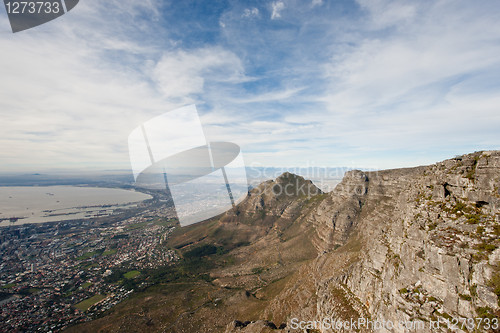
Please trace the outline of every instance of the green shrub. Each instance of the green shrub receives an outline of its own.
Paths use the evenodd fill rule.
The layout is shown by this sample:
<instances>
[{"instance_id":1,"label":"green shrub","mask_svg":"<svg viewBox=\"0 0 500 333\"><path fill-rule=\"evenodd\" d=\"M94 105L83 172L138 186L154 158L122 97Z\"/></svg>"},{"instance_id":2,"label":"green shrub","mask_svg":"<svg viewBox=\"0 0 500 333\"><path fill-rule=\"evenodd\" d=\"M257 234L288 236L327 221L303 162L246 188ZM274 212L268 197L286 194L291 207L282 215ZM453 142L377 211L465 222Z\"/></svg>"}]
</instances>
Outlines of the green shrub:
<instances>
[{"instance_id":1,"label":"green shrub","mask_svg":"<svg viewBox=\"0 0 500 333\"><path fill-rule=\"evenodd\" d=\"M480 307L476 309L476 310L478 317L483 318L495 319L495 316L492 309L488 307Z\"/></svg>"},{"instance_id":2,"label":"green shrub","mask_svg":"<svg viewBox=\"0 0 500 333\"><path fill-rule=\"evenodd\" d=\"M480 215L476 214L467 214L465 215L467 219L467 223L472 224L476 224L480 222Z\"/></svg>"},{"instance_id":3,"label":"green shrub","mask_svg":"<svg viewBox=\"0 0 500 333\"><path fill-rule=\"evenodd\" d=\"M500 236L500 225L497 224L493 226L493 231L496 236Z\"/></svg>"},{"instance_id":4,"label":"green shrub","mask_svg":"<svg viewBox=\"0 0 500 333\"><path fill-rule=\"evenodd\" d=\"M477 245L475 249L482 250L490 252L494 251L496 248L497 247L493 244L491 244L485 243L484 242L482 243Z\"/></svg>"},{"instance_id":5,"label":"green shrub","mask_svg":"<svg viewBox=\"0 0 500 333\"><path fill-rule=\"evenodd\" d=\"M261 274L264 270L264 268L262 267L254 267L256 268L252 268L252 273L255 274Z\"/></svg>"},{"instance_id":6,"label":"green shrub","mask_svg":"<svg viewBox=\"0 0 500 333\"><path fill-rule=\"evenodd\" d=\"M470 289L470 293L473 297L476 296L477 296L477 285L475 284L473 284Z\"/></svg>"},{"instance_id":7,"label":"green shrub","mask_svg":"<svg viewBox=\"0 0 500 333\"><path fill-rule=\"evenodd\" d=\"M200 258L206 256L212 255L217 253L218 249L216 246L210 244L206 244L194 248L185 252L182 256L187 259L196 258Z\"/></svg>"},{"instance_id":8,"label":"green shrub","mask_svg":"<svg viewBox=\"0 0 500 333\"><path fill-rule=\"evenodd\" d=\"M428 297L427 301L432 302L439 302L439 301L436 297L432 296Z\"/></svg>"},{"instance_id":9,"label":"green shrub","mask_svg":"<svg viewBox=\"0 0 500 333\"><path fill-rule=\"evenodd\" d=\"M496 272L492 277L489 282L490 286L493 288L494 292L497 296L498 297L500 297L500 272ZM498 268L497 269L498 271Z\"/></svg>"}]
</instances>

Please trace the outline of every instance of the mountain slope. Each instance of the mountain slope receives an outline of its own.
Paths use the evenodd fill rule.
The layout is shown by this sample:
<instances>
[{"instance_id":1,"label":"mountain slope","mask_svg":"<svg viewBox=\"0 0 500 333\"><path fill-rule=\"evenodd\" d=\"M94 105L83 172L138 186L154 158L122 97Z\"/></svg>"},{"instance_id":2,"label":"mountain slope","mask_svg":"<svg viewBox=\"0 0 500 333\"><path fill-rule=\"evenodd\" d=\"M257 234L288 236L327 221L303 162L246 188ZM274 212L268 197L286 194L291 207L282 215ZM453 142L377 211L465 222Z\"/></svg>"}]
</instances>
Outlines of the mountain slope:
<instances>
[{"instance_id":1,"label":"mountain slope","mask_svg":"<svg viewBox=\"0 0 500 333\"><path fill-rule=\"evenodd\" d=\"M178 264L179 269L162 274L155 285L135 294L106 313L103 317L87 323L72 327L67 331L82 332L110 331L119 332L165 331L170 332L223 332L228 324L239 318L247 320L261 319L262 311L283 288L290 277L299 267L315 258L318 253L313 243L315 232L304 220L304 215L313 210L325 196L311 181L287 172L276 179L265 182L250 191L249 196L234 209L216 218L197 224L177 229L168 240L166 247L174 249L183 257L207 246L217 246L221 253L213 254ZM160 274L153 272L156 277Z\"/></svg>"}]
</instances>

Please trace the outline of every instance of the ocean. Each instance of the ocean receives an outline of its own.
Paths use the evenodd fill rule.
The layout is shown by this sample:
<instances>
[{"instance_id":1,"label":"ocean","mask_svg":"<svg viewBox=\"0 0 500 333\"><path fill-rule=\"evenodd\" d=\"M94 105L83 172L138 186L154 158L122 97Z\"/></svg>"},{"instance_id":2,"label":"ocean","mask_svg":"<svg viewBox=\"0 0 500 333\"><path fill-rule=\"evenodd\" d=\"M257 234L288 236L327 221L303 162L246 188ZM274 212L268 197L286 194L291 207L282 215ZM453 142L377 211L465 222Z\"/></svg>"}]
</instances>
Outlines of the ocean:
<instances>
[{"instance_id":1,"label":"ocean","mask_svg":"<svg viewBox=\"0 0 500 333\"><path fill-rule=\"evenodd\" d=\"M28 223L38 223L96 217L109 215L116 209L133 207L145 200L150 199L150 195L137 191L112 188L69 186L15 186L11 187L0 187L0 226L16 225Z\"/></svg>"}]
</instances>

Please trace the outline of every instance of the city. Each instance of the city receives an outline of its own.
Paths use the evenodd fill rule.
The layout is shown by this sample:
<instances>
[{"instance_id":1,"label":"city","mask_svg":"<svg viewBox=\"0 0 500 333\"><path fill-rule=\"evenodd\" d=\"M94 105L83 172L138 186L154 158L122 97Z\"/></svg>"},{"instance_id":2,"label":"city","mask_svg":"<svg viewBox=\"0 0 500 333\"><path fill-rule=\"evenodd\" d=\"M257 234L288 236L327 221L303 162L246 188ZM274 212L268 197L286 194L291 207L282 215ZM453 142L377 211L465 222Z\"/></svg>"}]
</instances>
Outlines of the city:
<instances>
[{"instance_id":1,"label":"city","mask_svg":"<svg viewBox=\"0 0 500 333\"><path fill-rule=\"evenodd\" d=\"M0 234L0 255L2 259L0 266L0 331L58 331L77 323L90 320L117 304L130 295L135 287L134 280L141 275L142 270L153 269L175 263L179 258L175 251L164 248L164 242L176 226L173 209L165 204L156 202L134 212L133 216L129 216L125 218L84 220L5 227ZM143 281L140 287L147 287L147 282Z\"/></svg>"}]
</instances>

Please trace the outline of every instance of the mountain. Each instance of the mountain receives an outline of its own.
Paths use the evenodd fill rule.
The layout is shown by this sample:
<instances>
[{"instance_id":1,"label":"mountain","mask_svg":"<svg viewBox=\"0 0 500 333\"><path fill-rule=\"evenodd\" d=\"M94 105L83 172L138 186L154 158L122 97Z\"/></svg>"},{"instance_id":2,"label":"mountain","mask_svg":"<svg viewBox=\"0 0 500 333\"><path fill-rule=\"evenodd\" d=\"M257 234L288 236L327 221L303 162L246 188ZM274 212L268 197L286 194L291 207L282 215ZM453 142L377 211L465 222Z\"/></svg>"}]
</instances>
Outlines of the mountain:
<instances>
[{"instance_id":1,"label":"mountain","mask_svg":"<svg viewBox=\"0 0 500 333\"><path fill-rule=\"evenodd\" d=\"M498 320L500 313L499 299L500 291L500 151L488 151L464 155L428 166L372 172L348 171L333 192L323 193L303 177L286 173L253 189L246 199L234 209L215 219L177 230L166 244L189 258L194 250L210 245L223 250L216 254L203 256L206 269L183 279L171 279L140 292L114 308L104 317L74 328L78 331L119 331L214 332L294 332L294 322L334 318L339 322L359 323L360 318L372 323L384 323L380 330L366 325L332 330L336 332L410 332L402 324L420 325L412 331L425 332L447 332L450 325L463 318ZM309 332L332 331L308 326ZM488 331L483 325L477 331ZM195 278L204 272L204 279ZM387 329L388 322L396 327Z\"/></svg>"}]
</instances>

